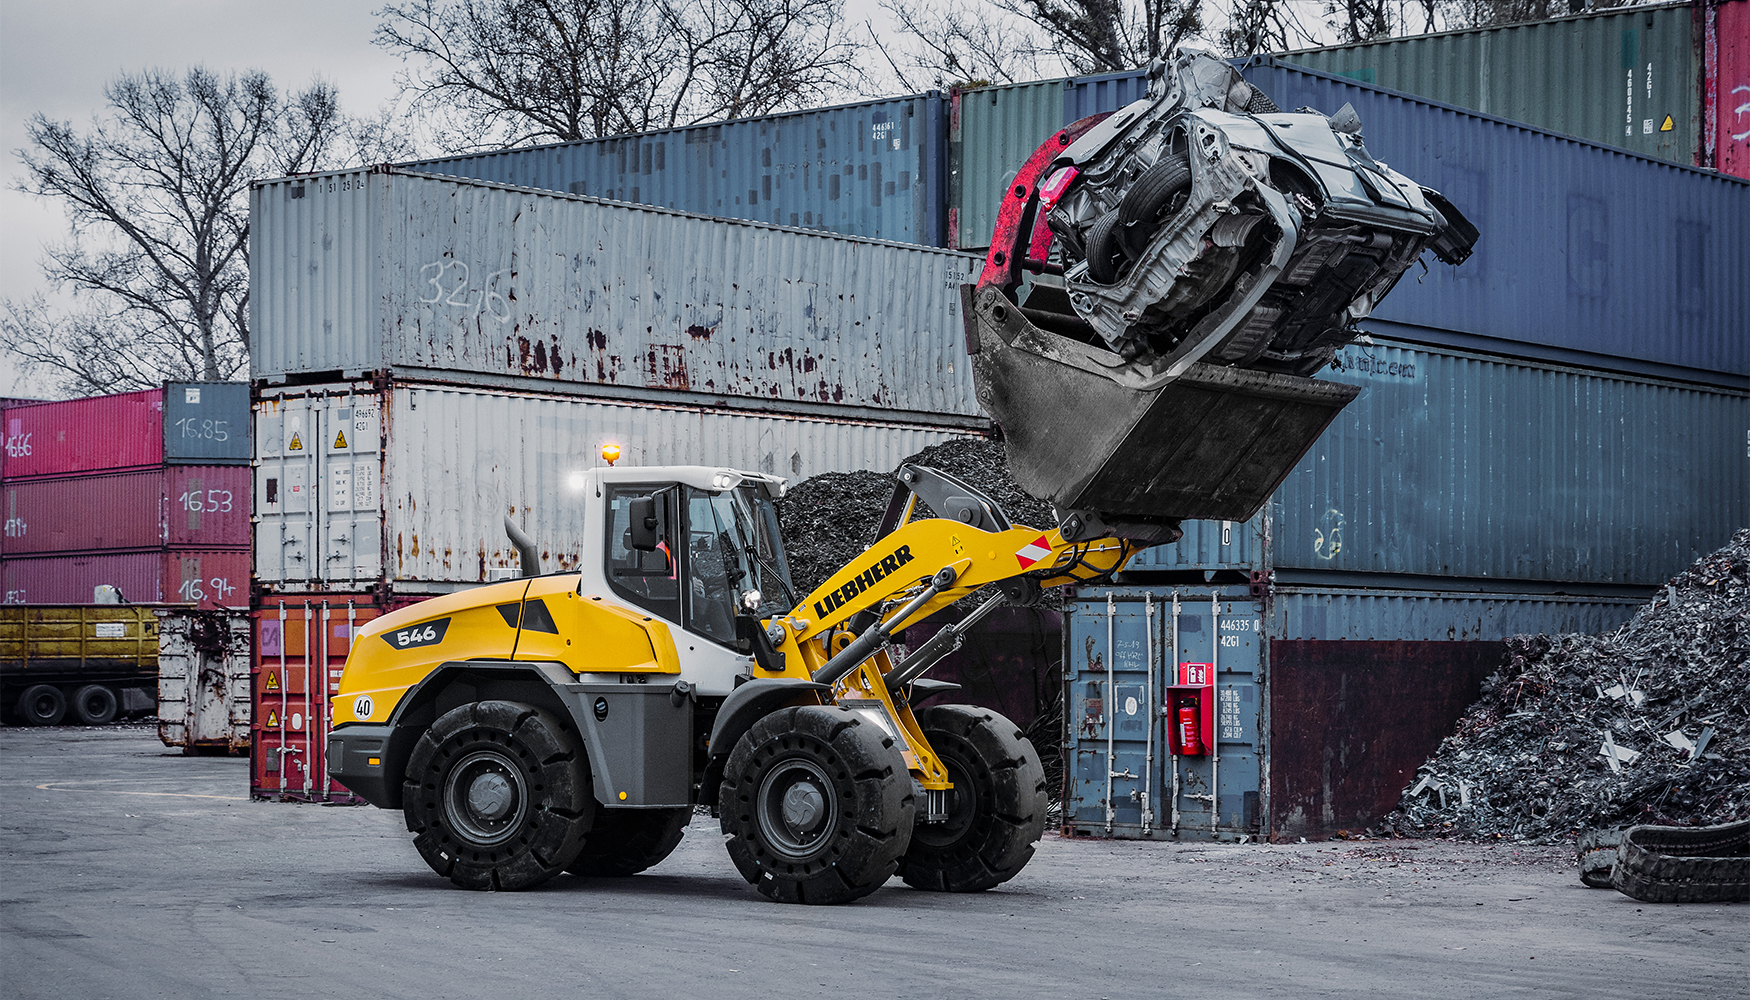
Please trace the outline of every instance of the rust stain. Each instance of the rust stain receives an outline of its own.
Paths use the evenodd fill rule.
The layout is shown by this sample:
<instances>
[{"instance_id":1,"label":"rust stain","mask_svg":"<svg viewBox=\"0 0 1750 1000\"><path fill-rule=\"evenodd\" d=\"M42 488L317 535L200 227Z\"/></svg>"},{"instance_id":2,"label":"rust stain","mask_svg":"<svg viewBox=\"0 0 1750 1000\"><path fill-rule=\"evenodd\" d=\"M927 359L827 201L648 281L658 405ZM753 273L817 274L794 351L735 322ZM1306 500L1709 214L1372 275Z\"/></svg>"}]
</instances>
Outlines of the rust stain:
<instances>
[{"instance_id":1,"label":"rust stain","mask_svg":"<svg viewBox=\"0 0 1750 1000\"><path fill-rule=\"evenodd\" d=\"M590 329L586 331L586 344L590 349L597 350L605 350L607 346L607 339L605 331L598 329Z\"/></svg>"},{"instance_id":2,"label":"rust stain","mask_svg":"<svg viewBox=\"0 0 1750 1000\"><path fill-rule=\"evenodd\" d=\"M695 340L709 341L710 338L715 331L715 327L708 327L701 325L695 324L687 327L685 331L689 337Z\"/></svg>"},{"instance_id":3,"label":"rust stain","mask_svg":"<svg viewBox=\"0 0 1750 1000\"><path fill-rule=\"evenodd\" d=\"M548 364L547 348L545 342L537 341L533 343L533 371L537 373L543 373L547 370Z\"/></svg>"}]
</instances>

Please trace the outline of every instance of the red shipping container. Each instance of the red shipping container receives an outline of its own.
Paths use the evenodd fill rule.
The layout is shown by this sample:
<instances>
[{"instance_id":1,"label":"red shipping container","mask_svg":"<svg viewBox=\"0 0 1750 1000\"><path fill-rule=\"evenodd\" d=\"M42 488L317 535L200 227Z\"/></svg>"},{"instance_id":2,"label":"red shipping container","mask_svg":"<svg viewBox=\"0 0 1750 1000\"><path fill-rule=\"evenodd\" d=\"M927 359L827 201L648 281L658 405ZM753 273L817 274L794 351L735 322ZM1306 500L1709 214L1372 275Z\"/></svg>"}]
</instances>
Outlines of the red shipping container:
<instances>
[{"instance_id":1,"label":"red shipping container","mask_svg":"<svg viewBox=\"0 0 1750 1000\"><path fill-rule=\"evenodd\" d=\"M0 551L9 555L58 552L62 553L159 547L182 548L241 548L250 545L251 468L244 466L171 466L147 472L18 481L0 486L0 510L5 519Z\"/></svg>"},{"instance_id":2,"label":"red shipping container","mask_svg":"<svg viewBox=\"0 0 1750 1000\"><path fill-rule=\"evenodd\" d=\"M326 743L331 717L329 699L337 692L353 636L365 623L387 612L373 594L323 594L279 596L251 610L255 631L255 660L252 672L252 710L251 797L270 800L360 803L364 801L327 776ZM392 610L418 602L419 598L393 597L386 608Z\"/></svg>"},{"instance_id":3,"label":"red shipping container","mask_svg":"<svg viewBox=\"0 0 1750 1000\"><path fill-rule=\"evenodd\" d=\"M0 472L4 479L64 475L82 472L147 468L163 465L163 389L153 389L130 393L8 407L3 414L5 450Z\"/></svg>"},{"instance_id":4,"label":"red shipping container","mask_svg":"<svg viewBox=\"0 0 1750 1000\"><path fill-rule=\"evenodd\" d=\"M192 603L204 608L247 606L250 554L249 550L166 550L162 548L140 552L8 557L0 561L0 580L4 589L4 604L90 604L97 585L117 586L128 603Z\"/></svg>"}]
</instances>

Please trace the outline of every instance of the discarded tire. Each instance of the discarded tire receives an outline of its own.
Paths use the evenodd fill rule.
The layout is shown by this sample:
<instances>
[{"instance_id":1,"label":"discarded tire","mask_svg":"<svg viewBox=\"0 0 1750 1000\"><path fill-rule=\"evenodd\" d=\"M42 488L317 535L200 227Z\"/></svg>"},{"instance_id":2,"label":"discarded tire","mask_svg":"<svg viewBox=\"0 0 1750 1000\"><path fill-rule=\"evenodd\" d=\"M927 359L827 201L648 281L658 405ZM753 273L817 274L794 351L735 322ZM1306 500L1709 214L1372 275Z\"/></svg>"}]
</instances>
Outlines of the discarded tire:
<instances>
[{"instance_id":1,"label":"discarded tire","mask_svg":"<svg viewBox=\"0 0 1750 1000\"><path fill-rule=\"evenodd\" d=\"M104 685L94 684L81 687L74 694L71 705L75 716L82 725L104 725L114 720L118 714L119 706L117 695L112 689Z\"/></svg>"},{"instance_id":2,"label":"discarded tire","mask_svg":"<svg viewBox=\"0 0 1750 1000\"><path fill-rule=\"evenodd\" d=\"M1008 719L987 709L963 705L941 705L918 711L918 722L930 744L945 763L955 787L950 791L945 822L919 824L913 831L911 842L898 872L907 884L926 891L979 892L1008 881L1029 861L1044 829L1048 799L1042 764L1034 747Z\"/></svg>"},{"instance_id":3,"label":"discarded tire","mask_svg":"<svg viewBox=\"0 0 1750 1000\"><path fill-rule=\"evenodd\" d=\"M1114 209L1099 217L1090 229L1087 241L1087 261L1089 278L1101 284L1114 284L1117 280L1120 266L1123 261L1122 248L1118 240L1118 210Z\"/></svg>"},{"instance_id":4,"label":"discarded tire","mask_svg":"<svg viewBox=\"0 0 1750 1000\"><path fill-rule=\"evenodd\" d=\"M1750 901L1750 821L1706 827L1636 826L1624 832L1610 881L1616 889L1638 900L1659 903L1734 902Z\"/></svg>"},{"instance_id":5,"label":"discarded tire","mask_svg":"<svg viewBox=\"0 0 1750 1000\"><path fill-rule=\"evenodd\" d=\"M729 854L740 873L764 895L781 903L836 904L858 899L880 887L893 874L910 841L914 816L911 776L892 737L858 715L839 707L807 706L779 710L760 720L739 740L727 763L718 801Z\"/></svg>"},{"instance_id":6,"label":"discarded tire","mask_svg":"<svg viewBox=\"0 0 1750 1000\"><path fill-rule=\"evenodd\" d=\"M1610 873L1615 862L1623 830L1614 828L1592 830L1582 833L1575 844L1581 882L1591 888L1612 889Z\"/></svg>"},{"instance_id":7,"label":"discarded tire","mask_svg":"<svg viewBox=\"0 0 1750 1000\"><path fill-rule=\"evenodd\" d=\"M40 684L26 688L21 694L16 707L17 714L26 725L49 726L60 724L64 719L68 708L66 696L60 689L52 685Z\"/></svg>"},{"instance_id":8,"label":"discarded tire","mask_svg":"<svg viewBox=\"0 0 1750 1000\"><path fill-rule=\"evenodd\" d=\"M1118 208L1118 240L1126 256L1134 260L1146 249L1164 216L1171 212L1191 190L1192 179L1187 152L1162 158L1142 174L1125 194Z\"/></svg>"},{"instance_id":9,"label":"discarded tire","mask_svg":"<svg viewBox=\"0 0 1750 1000\"><path fill-rule=\"evenodd\" d=\"M434 870L462 888L512 890L534 887L564 869L576 858L595 812L584 755L576 736L551 714L525 704L492 700L463 705L440 717L416 744L408 766L403 795L405 819L421 855Z\"/></svg>"},{"instance_id":10,"label":"discarded tire","mask_svg":"<svg viewBox=\"0 0 1750 1000\"><path fill-rule=\"evenodd\" d=\"M661 862L679 845L692 814L691 808L670 809L602 809L597 812L593 825L585 836L582 850L565 869L572 874L587 877L623 877L637 874Z\"/></svg>"}]
</instances>

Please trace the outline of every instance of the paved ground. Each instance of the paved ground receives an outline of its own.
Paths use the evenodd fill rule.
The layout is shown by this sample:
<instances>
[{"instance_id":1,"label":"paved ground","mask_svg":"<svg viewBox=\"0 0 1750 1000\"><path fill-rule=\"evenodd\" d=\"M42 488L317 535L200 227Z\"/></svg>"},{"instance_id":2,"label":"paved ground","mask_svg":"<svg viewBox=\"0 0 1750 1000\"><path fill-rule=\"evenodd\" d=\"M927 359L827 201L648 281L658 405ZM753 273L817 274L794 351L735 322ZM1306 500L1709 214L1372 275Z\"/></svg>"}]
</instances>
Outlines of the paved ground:
<instances>
[{"instance_id":1,"label":"paved ground","mask_svg":"<svg viewBox=\"0 0 1750 1000\"><path fill-rule=\"evenodd\" d=\"M19 997L481 997L858 997L1098 998L1295 996L1681 998L1745 996L1750 957L1750 906L1645 906L1616 893L1581 888L1566 851L1397 842L1204 846L1047 838L1031 865L1005 888L972 897L926 894L895 883L856 905L827 909L777 906L756 895L732 870L712 821L699 819L675 856L642 877L587 883L566 875L533 893L481 894L452 889L419 861L396 813L248 802L244 761L170 755L143 726L0 731L0 994Z\"/></svg>"}]
</instances>

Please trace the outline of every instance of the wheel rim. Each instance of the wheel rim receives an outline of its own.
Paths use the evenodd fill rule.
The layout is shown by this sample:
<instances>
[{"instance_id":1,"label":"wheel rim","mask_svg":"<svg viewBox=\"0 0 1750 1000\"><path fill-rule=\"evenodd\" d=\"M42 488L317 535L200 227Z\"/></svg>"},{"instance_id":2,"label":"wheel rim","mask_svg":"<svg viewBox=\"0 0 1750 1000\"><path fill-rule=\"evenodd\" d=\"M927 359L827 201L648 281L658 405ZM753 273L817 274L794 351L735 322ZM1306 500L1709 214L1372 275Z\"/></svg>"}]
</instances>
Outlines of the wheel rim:
<instances>
[{"instance_id":1,"label":"wheel rim","mask_svg":"<svg viewBox=\"0 0 1750 1000\"><path fill-rule=\"evenodd\" d=\"M52 718L56 715L58 705L57 700L53 694L43 693L36 696L31 703L31 713L34 719L47 720Z\"/></svg>"},{"instance_id":2,"label":"wheel rim","mask_svg":"<svg viewBox=\"0 0 1750 1000\"><path fill-rule=\"evenodd\" d=\"M761 835L774 852L786 857L799 860L806 859L818 851L828 840L837 823L838 803L833 784L824 769L811 760L792 758L780 762L771 768L762 782L758 795L756 813Z\"/></svg>"},{"instance_id":3,"label":"wheel rim","mask_svg":"<svg viewBox=\"0 0 1750 1000\"><path fill-rule=\"evenodd\" d=\"M521 826L528 812L528 793L526 779L516 761L497 749L482 749L468 754L451 768L445 780L443 799L444 812L450 827L465 838L483 847L496 845L511 838Z\"/></svg>"}]
</instances>

